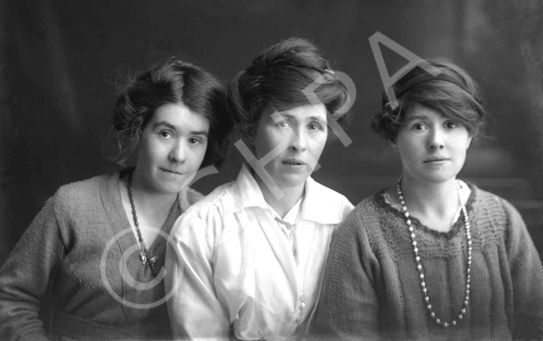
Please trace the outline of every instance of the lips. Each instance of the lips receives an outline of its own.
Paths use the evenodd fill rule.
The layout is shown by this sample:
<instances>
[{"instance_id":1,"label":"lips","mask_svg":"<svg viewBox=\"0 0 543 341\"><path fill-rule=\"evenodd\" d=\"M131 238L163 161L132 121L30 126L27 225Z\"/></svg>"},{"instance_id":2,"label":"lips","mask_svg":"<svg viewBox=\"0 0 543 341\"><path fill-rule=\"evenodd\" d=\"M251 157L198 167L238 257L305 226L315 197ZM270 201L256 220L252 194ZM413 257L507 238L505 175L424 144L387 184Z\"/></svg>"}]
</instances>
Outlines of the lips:
<instances>
[{"instance_id":1,"label":"lips","mask_svg":"<svg viewBox=\"0 0 543 341\"><path fill-rule=\"evenodd\" d=\"M441 162L444 161L448 161L451 159L444 157L431 157L426 159L425 158L424 163Z\"/></svg>"},{"instance_id":2,"label":"lips","mask_svg":"<svg viewBox=\"0 0 543 341\"><path fill-rule=\"evenodd\" d=\"M178 175L184 175L180 172L176 171L162 168L160 169L164 171L164 172L173 174Z\"/></svg>"},{"instance_id":3,"label":"lips","mask_svg":"<svg viewBox=\"0 0 543 341\"><path fill-rule=\"evenodd\" d=\"M290 166L300 166L305 165L305 162L301 161L303 160L295 159L287 159L282 161L282 163L283 163Z\"/></svg>"}]
</instances>

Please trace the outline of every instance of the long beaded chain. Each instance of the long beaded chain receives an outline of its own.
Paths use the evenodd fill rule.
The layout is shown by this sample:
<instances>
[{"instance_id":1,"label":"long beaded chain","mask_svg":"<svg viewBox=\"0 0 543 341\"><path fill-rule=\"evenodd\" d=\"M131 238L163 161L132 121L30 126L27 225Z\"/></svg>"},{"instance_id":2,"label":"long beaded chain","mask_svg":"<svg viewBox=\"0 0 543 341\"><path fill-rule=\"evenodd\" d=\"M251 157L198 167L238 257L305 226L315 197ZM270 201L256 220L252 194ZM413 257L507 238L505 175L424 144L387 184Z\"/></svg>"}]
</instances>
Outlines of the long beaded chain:
<instances>
[{"instance_id":1,"label":"long beaded chain","mask_svg":"<svg viewBox=\"0 0 543 341\"><path fill-rule=\"evenodd\" d=\"M131 184L133 171L129 173L127 181L127 186L133 217L134 223L136 230L140 247L140 260L144 266L149 266L153 275L156 276L155 263L159 257L155 256L151 256L149 251L144 241L139 227L137 215L133 198Z\"/></svg>"},{"instance_id":2,"label":"long beaded chain","mask_svg":"<svg viewBox=\"0 0 543 341\"><path fill-rule=\"evenodd\" d=\"M456 180L456 187L459 200L461 205L461 209L464 217L467 242L467 260L466 281L464 301L461 310L456 319L454 319L450 322L442 322L440 318L438 318L432 308L428 294L428 290L424 278L424 270L419 253L416 240L415 232L411 222L410 215L407 209L401 187L402 177L401 175L397 184L397 190L402 209L410 235L416 262L420 280L420 285L423 293L427 311L435 322L445 328L452 326L456 326L459 321L463 319L469 304L470 294L471 267L472 257L472 244L469 217L468 216L465 207L461 202L460 195L460 184Z\"/></svg>"}]
</instances>

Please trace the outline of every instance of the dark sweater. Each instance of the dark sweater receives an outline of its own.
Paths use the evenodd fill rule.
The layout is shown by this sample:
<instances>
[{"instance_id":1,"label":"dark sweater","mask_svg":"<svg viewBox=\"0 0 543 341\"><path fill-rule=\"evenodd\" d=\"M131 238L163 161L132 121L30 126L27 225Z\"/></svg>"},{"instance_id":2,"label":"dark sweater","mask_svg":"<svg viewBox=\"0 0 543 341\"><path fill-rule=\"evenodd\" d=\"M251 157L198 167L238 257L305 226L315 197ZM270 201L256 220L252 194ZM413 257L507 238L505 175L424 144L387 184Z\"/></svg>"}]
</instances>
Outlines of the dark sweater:
<instances>
[{"instance_id":1,"label":"dark sweater","mask_svg":"<svg viewBox=\"0 0 543 341\"><path fill-rule=\"evenodd\" d=\"M124 210L120 196L119 173L114 173L63 186L50 198L25 232L0 271L0 339L46 340L44 329L38 315L41 300L51 284L55 308L51 338L67 337L85 340L96 339L164 339L171 338L166 306L163 301L153 304L165 296L162 280L153 286L149 268L144 268L139 258L139 247ZM166 243L165 238L158 236L153 244L149 246L151 254L158 256L157 269L162 269ZM166 236L182 211L179 205L174 205L162 229ZM183 200L192 203L202 196L190 189ZM151 283L148 288L139 288L127 280L131 275L136 283Z\"/></svg>"},{"instance_id":2,"label":"dark sweater","mask_svg":"<svg viewBox=\"0 0 543 341\"><path fill-rule=\"evenodd\" d=\"M471 225L473 243L470 302L465 317L454 327L443 328L433 321L426 310L407 226L402 214L385 201L383 191L361 202L339 227L332 241L319 303L311 330L314 337L329 340L391 339L406 340L464 339L475 340L485 339L504 340L513 338L528 339L543 339L543 271L540 259L521 217L515 208L505 200L471 185L472 193L466 205ZM436 314L443 321L452 321L460 311L464 296L467 264L466 238L463 215L448 233L440 233L423 226L416 218L412 219L423 264L430 301Z\"/></svg>"}]
</instances>

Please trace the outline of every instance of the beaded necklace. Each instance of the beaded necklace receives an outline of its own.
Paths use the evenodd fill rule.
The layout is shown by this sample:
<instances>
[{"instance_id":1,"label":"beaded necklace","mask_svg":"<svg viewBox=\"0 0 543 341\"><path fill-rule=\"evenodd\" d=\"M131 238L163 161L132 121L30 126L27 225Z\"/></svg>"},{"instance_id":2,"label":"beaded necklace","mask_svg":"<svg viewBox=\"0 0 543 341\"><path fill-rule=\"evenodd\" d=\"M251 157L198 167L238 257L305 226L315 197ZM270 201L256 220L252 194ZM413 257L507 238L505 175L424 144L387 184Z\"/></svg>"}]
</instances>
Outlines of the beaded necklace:
<instances>
[{"instance_id":1,"label":"beaded necklace","mask_svg":"<svg viewBox=\"0 0 543 341\"><path fill-rule=\"evenodd\" d=\"M140 247L140 259L142 263L145 267L148 266L150 267L152 275L155 276L157 275L155 264L159 256L151 256L150 252L147 247L145 242L143 239L139 226L136 210L133 198L132 189L132 179L133 171L128 174L127 185L128 193L131 206L134 223ZM178 200L178 196L176 200Z\"/></svg>"},{"instance_id":2,"label":"beaded necklace","mask_svg":"<svg viewBox=\"0 0 543 341\"><path fill-rule=\"evenodd\" d=\"M296 233L296 228L298 221L300 217L301 206L302 204L303 198L298 202L294 205L298 207L297 214L294 223L290 223L280 218L272 207L268 203L268 208L270 213L274 218L274 220L281 226L283 226L287 229L284 232L291 246L293 256L296 257L297 255L297 251L296 242L294 234Z\"/></svg>"},{"instance_id":3,"label":"beaded necklace","mask_svg":"<svg viewBox=\"0 0 543 341\"><path fill-rule=\"evenodd\" d=\"M444 322L439 318L436 315L432 308L425 280L424 270L417 246L416 238L414 229L412 225L409 212L407 210L401 186L402 176L398 179L397 188L398 196L410 235L414 256L415 254L416 267L419 274L420 284L422 290L427 311L435 322L445 328L452 326L456 326L459 321L463 319L469 304L470 294L471 267L472 257L472 244L469 217L465 208L460 199L460 185L458 181L456 181L456 188L462 212L464 217L467 243L467 259L466 282L464 300L461 310L457 317L450 322Z\"/></svg>"}]
</instances>

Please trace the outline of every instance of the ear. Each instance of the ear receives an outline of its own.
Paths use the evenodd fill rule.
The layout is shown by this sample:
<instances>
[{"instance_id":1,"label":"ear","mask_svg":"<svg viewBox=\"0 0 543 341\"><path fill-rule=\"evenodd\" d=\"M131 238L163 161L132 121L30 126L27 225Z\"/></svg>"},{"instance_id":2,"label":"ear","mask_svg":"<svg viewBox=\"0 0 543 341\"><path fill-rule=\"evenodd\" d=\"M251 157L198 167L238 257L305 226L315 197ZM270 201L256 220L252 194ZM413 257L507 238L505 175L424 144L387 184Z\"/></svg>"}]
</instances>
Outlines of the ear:
<instances>
[{"instance_id":1,"label":"ear","mask_svg":"<svg viewBox=\"0 0 543 341\"><path fill-rule=\"evenodd\" d=\"M388 141L390 145L394 151L395 152L397 153L398 152L398 148L396 143L390 140L388 140Z\"/></svg>"},{"instance_id":2,"label":"ear","mask_svg":"<svg viewBox=\"0 0 543 341\"><path fill-rule=\"evenodd\" d=\"M246 143L252 146L254 146L256 138L255 137L256 134L255 133L252 129L248 129L246 132L245 137Z\"/></svg>"},{"instance_id":3,"label":"ear","mask_svg":"<svg viewBox=\"0 0 543 341\"><path fill-rule=\"evenodd\" d=\"M472 135L468 136L467 148L466 148L467 150L470 146L472 141L472 136L470 136Z\"/></svg>"}]
</instances>

